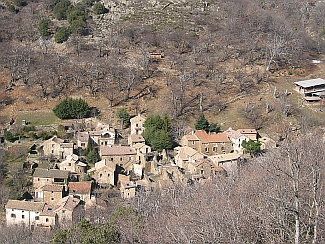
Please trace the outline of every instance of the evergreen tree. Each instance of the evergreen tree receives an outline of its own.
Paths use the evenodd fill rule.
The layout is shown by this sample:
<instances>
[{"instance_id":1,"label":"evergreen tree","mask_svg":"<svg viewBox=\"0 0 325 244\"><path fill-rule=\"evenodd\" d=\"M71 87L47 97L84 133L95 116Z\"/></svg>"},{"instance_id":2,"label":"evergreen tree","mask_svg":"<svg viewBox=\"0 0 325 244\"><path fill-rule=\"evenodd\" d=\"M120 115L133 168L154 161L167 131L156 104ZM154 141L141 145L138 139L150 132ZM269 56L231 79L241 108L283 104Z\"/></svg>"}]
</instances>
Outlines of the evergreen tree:
<instances>
[{"instance_id":1,"label":"evergreen tree","mask_svg":"<svg viewBox=\"0 0 325 244\"><path fill-rule=\"evenodd\" d=\"M248 154L249 153L250 155L254 155L258 153L259 151L260 153L261 147L261 143L257 141L258 142L251 141L253 140L245 141L245 139L242 143L242 147L244 148L244 153Z\"/></svg>"},{"instance_id":2,"label":"evergreen tree","mask_svg":"<svg viewBox=\"0 0 325 244\"><path fill-rule=\"evenodd\" d=\"M197 120L196 119L195 128L197 130L202 130L209 131L209 123L207 119L205 117L203 113L202 112Z\"/></svg>"},{"instance_id":3,"label":"evergreen tree","mask_svg":"<svg viewBox=\"0 0 325 244\"><path fill-rule=\"evenodd\" d=\"M122 120L124 126L128 127L130 124L130 116L127 112L125 108L120 108L119 110L118 108L117 114L116 114L119 119Z\"/></svg>"},{"instance_id":4,"label":"evergreen tree","mask_svg":"<svg viewBox=\"0 0 325 244\"><path fill-rule=\"evenodd\" d=\"M58 104L57 104L53 110L54 114L59 118L62 119L83 118L89 116L90 112L90 108L87 102L82 99L77 99L67 98L62 101Z\"/></svg>"},{"instance_id":5,"label":"evergreen tree","mask_svg":"<svg viewBox=\"0 0 325 244\"><path fill-rule=\"evenodd\" d=\"M146 141L146 143L152 146L153 150L160 152L164 149L167 149L172 148L173 144L172 138L169 131L170 131L170 120L166 114L162 119L159 115L151 115L153 116L148 116L145 122L144 123L144 127L145 129L142 135Z\"/></svg>"}]
</instances>

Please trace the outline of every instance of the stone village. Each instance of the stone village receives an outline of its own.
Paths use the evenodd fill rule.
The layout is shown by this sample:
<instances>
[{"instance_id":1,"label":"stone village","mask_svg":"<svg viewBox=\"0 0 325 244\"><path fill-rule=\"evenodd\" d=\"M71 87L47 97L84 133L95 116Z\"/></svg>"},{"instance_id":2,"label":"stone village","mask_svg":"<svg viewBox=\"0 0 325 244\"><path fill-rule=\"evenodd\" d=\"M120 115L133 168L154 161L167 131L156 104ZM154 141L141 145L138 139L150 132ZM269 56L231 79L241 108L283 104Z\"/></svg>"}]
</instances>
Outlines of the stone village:
<instances>
[{"instance_id":1,"label":"stone village","mask_svg":"<svg viewBox=\"0 0 325 244\"><path fill-rule=\"evenodd\" d=\"M139 191L148 191L166 188L177 181L205 183L214 177L231 177L237 170L237 166L243 155L242 141L260 141L262 150L276 147L275 141L266 137L261 137L255 129L235 129L230 128L220 133L208 133L203 130L196 130L188 129L189 133L185 134L173 152L165 152L159 153L152 151L151 147L145 144L145 140L141 134L144 130L145 117L139 114L130 119L130 134L125 138L108 124L93 118L84 120L85 128L81 131L73 129L73 124L64 125L67 131L73 133L73 139L68 141L55 136L45 141L40 145L42 155L33 156L34 162L33 167L31 200L9 200L5 206L7 225L18 224L24 224L32 230L36 228L52 229L56 227L67 228L73 224L85 218L90 218L91 210L95 208L105 208L105 202L93 190L111 188L118 189L121 197L126 200L135 197ZM89 144L97 148L100 159L91 167L81 155L82 151L86 149ZM295 82L295 88L299 93L301 88L325 85L325 81L320 79ZM45 168L37 167L41 156L50 159L54 162L52 168ZM309 93L303 96L309 103Z\"/></svg>"}]
</instances>

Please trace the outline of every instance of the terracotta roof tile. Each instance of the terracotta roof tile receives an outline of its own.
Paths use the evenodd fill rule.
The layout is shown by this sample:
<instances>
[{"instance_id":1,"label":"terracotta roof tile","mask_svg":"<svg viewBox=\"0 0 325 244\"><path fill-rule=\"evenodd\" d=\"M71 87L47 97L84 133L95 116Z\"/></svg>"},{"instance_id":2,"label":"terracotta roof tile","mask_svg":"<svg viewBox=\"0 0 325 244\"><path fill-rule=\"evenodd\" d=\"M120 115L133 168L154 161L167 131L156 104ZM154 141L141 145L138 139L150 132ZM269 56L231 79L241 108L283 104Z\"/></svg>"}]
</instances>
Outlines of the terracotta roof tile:
<instances>
[{"instance_id":1,"label":"terracotta roof tile","mask_svg":"<svg viewBox=\"0 0 325 244\"><path fill-rule=\"evenodd\" d=\"M91 193L91 189L92 183L91 181L86 181L88 182L69 182L69 192L77 193L82 194L89 194Z\"/></svg>"},{"instance_id":2,"label":"terracotta roof tile","mask_svg":"<svg viewBox=\"0 0 325 244\"><path fill-rule=\"evenodd\" d=\"M203 130L199 130L195 132L195 135L199 138L202 143L209 143L226 142L230 142L230 141L225 132L221 133L216 133L218 134L212 133L214 134L208 134Z\"/></svg>"}]
</instances>

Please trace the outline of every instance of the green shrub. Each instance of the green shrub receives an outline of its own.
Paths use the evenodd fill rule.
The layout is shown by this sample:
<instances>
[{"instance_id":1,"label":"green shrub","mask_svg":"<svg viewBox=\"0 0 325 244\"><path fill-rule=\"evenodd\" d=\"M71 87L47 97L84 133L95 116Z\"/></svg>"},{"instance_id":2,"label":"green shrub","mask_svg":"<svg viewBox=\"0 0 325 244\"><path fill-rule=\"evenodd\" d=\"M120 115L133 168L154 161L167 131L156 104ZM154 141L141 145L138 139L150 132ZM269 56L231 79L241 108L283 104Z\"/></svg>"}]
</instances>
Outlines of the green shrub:
<instances>
[{"instance_id":1,"label":"green shrub","mask_svg":"<svg viewBox=\"0 0 325 244\"><path fill-rule=\"evenodd\" d=\"M51 20L47 19L44 19L40 21L38 28L38 30L41 36L49 36L51 34L48 29L49 25L51 24Z\"/></svg>"},{"instance_id":2,"label":"green shrub","mask_svg":"<svg viewBox=\"0 0 325 244\"><path fill-rule=\"evenodd\" d=\"M13 5L9 4L7 7L8 11L12 12L13 13L17 13L18 11Z\"/></svg>"},{"instance_id":3,"label":"green shrub","mask_svg":"<svg viewBox=\"0 0 325 244\"><path fill-rule=\"evenodd\" d=\"M82 99L76 99L68 98L57 104L53 110L54 114L59 118L62 119L83 118L89 116L90 110L90 108L86 101Z\"/></svg>"},{"instance_id":4,"label":"green shrub","mask_svg":"<svg viewBox=\"0 0 325 244\"><path fill-rule=\"evenodd\" d=\"M17 6L26 6L27 5L27 1L25 0L13 0L14 4Z\"/></svg>"},{"instance_id":5,"label":"green shrub","mask_svg":"<svg viewBox=\"0 0 325 244\"><path fill-rule=\"evenodd\" d=\"M129 126L130 122L130 116L125 109L126 108L122 108L118 109L116 116L117 114L117 118L118 118L123 121L124 126Z\"/></svg>"},{"instance_id":6,"label":"green shrub","mask_svg":"<svg viewBox=\"0 0 325 244\"><path fill-rule=\"evenodd\" d=\"M95 3L93 7L93 11L97 14L102 14L106 13L107 10L103 4L99 2Z\"/></svg>"},{"instance_id":7,"label":"green shrub","mask_svg":"<svg viewBox=\"0 0 325 244\"><path fill-rule=\"evenodd\" d=\"M70 33L67 27L59 27L58 26L57 31L54 37L55 41L55 42L60 43L64 43L62 42L67 41Z\"/></svg>"},{"instance_id":8,"label":"green shrub","mask_svg":"<svg viewBox=\"0 0 325 244\"><path fill-rule=\"evenodd\" d=\"M35 126L31 125L27 126L25 126L21 129L25 132L29 132L34 131L36 130Z\"/></svg>"},{"instance_id":9,"label":"green shrub","mask_svg":"<svg viewBox=\"0 0 325 244\"><path fill-rule=\"evenodd\" d=\"M70 29L72 33L82 35L86 35L87 33L87 25L85 21L81 19L75 19L77 20L73 20L70 24Z\"/></svg>"},{"instance_id":10,"label":"green shrub","mask_svg":"<svg viewBox=\"0 0 325 244\"><path fill-rule=\"evenodd\" d=\"M55 5L53 9L53 13L56 19L60 20L64 20L67 19L67 13L70 8L71 4L69 0L61 0Z\"/></svg>"}]
</instances>

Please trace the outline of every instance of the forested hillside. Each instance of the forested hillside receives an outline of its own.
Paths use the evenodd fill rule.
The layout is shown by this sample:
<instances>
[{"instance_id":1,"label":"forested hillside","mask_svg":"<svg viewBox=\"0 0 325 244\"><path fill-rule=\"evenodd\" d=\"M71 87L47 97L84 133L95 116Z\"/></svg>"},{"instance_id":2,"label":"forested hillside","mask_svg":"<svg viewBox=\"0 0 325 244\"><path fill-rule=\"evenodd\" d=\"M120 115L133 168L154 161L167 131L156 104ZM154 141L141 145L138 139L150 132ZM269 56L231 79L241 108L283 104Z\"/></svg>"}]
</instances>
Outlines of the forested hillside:
<instances>
[{"instance_id":1,"label":"forested hillside","mask_svg":"<svg viewBox=\"0 0 325 244\"><path fill-rule=\"evenodd\" d=\"M278 147L252 156L246 154L238 162L238 172L230 177L215 177L202 184L190 181L178 182L171 177L171 183L140 193L133 199L123 200L117 197L113 189L105 189L98 194L107 204L105 209L96 208L89 218L69 229L30 232L25 226L1 227L0 238L3 243L297 243L322 243L325 237L324 206L324 180L325 169L323 129L324 115L323 106L305 107L293 89L292 82L312 78L325 78L325 63L311 64L313 59L324 59L325 45L325 2L309 0L222 0L214 1L178 0L174 1L140 0L0 0L0 124L5 130L19 123L17 113L40 112L44 116L65 98L81 98L88 102L87 111L111 125L124 129L124 113L129 118L139 113L160 116L168 123L168 145L159 145L155 148L159 152L175 146L189 129L198 126L193 122L200 116L207 117L214 129L208 133L232 128L254 128L268 135L275 141ZM20 196L31 184L30 165L22 168L27 146L0 148L0 202L2 210L8 199L24 199ZM32 131L20 132L18 141L26 134L28 138L47 139L55 133L66 136L64 129L36 134L34 126ZM147 141L157 132L143 134ZM60 115L62 119L81 117ZM4 212L0 210L0 219L4 220ZM116 110L123 114L116 117Z\"/></svg>"}]
</instances>

